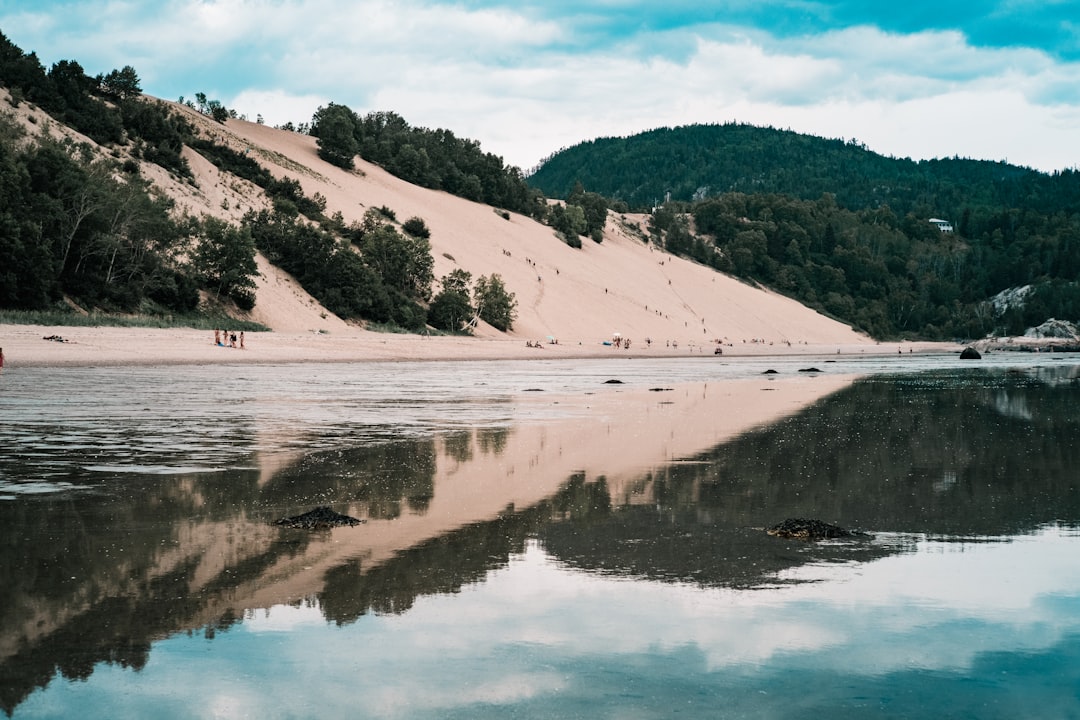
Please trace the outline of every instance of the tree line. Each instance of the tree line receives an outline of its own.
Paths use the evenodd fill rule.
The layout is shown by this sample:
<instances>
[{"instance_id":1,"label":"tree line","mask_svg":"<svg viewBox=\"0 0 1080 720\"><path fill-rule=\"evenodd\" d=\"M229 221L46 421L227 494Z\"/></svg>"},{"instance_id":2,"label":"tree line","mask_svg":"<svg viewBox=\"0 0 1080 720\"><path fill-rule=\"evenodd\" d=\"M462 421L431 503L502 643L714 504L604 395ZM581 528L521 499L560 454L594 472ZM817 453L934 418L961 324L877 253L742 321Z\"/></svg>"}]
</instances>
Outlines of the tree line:
<instances>
[{"instance_id":1,"label":"tree line","mask_svg":"<svg viewBox=\"0 0 1080 720\"><path fill-rule=\"evenodd\" d=\"M911 213L899 218L889 207L854 211L841 207L828 193L815 200L801 200L788 195L729 193L694 203L666 203L650 214L649 239L673 253L775 289L877 338L971 339L994 334L1015 335L1052 317L1080 322L1080 216L1058 213L1031 224L1021 233L1004 234L999 227L979 241L955 232L947 232ZM996 308L989 300L1003 289L1030 285L1031 291L1023 304Z\"/></svg>"},{"instance_id":2,"label":"tree line","mask_svg":"<svg viewBox=\"0 0 1080 720\"><path fill-rule=\"evenodd\" d=\"M518 168L506 165L500 156L484 152L476 141L456 137L450 130L413 127L401 116L392 112L372 112L362 117L345 105L331 103L317 109L310 125L309 133L317 138L320 158L344 168L352 169L355 156L379 165L396 176L418 186L441 190L471 200L537 218L546 217L546 204L542 194L529 186Z\"/></svg>"}]
</instances>

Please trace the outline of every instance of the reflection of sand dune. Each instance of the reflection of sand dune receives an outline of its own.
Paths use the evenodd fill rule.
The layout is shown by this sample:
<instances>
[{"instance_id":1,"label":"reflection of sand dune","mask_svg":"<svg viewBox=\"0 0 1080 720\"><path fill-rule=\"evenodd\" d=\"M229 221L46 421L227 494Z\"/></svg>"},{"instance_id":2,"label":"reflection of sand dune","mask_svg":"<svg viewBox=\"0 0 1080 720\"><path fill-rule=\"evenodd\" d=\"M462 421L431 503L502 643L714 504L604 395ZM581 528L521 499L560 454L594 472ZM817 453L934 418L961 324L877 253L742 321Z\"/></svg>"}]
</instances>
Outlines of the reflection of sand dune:
<instances>
[{"instance_id":1,"label":"reflection of sand dune","mask_svg":"<svg viewBox=\"0 0 1080 720\"><path fill-rule=\"evenodd\" d=\"M576 399L533 398L528 402L572 404L571 418L556 422L521 425L501 437L497 451L483 445L483 438L471 434L465 448L460 437L454 438L452 452L441 446L434 484L434 493L424 513L408 513L391 520L371 519L360 527L339 529L309 543L302 554L279 560L265 572L236 588L230 606L237 611L299 601L318 593L328 570L354 560L361 560L362 570L371 568L402 551L472 523L494 519L508 507L529 508L554 494L574 474L584 474L587 481L603 476L617 503L632 499L649 470L713 446L750 429L786 416L850 384L850 376L780 381L761 379L685 385L663 392L610 390ZM204 622L210 622L226 608L208 607ZM349 514L362 514L362 508L352 507Z\"/></svg>"},{"instance_id":2,"label":"reflection of sand dune","mask_svg":"<svg viewBox=\"0 0 1080 720\"><path fill-rule=\"evenodd\" d=\"M368 523L323 534L281 530L242 509L223 519L213 483L203 484L196 476L175 478L170 490L140 507L150 517L128 518L117 530L139 536L126 541L124 557L109 555L109 529L68 541L105 551L99 562L85 561L85 573L70 592L22 595L8 614L0 641L0 677L8 686L0 692L0 706L15 707L34 687L48 682L59 668L81 668L89 658L112 659L137 668L146 662L151 642L175 632L218 628L254 609L302 602L325 592L332 577L339 601L351 603L349 572L365 579L384 566L390 573L376 582L390 592L415 593L387 562L402 553L450 538L464 529L499 519L509 507L518 510L540 506L572 478L589 482L603 477L616 504L648 498L648 477L656 469L799 410L851 383L849 376L777 380L765 379L688 384L657 392L609 387L577 397L527 396L524 418L551 417L545 410L557 407L559 420L528 420L506 428L464 429L442 435L432 446L433 483L418 488L424 496L397 515L366 518ZM289 442L281 442L283 454L258 457L258 475L249 479L264 492L300 470L289 462ZM177 523L155 522L152 503L184 508ZM467 541L454 547L452 555L493 550ZM355 503L347 512L362 517L367 506ZM486 567L484 558L471 558L468 566ZM247 481L239 474L229 482ZM162 518L179 516L170 510Z\"/></svg>"}]
</instances>

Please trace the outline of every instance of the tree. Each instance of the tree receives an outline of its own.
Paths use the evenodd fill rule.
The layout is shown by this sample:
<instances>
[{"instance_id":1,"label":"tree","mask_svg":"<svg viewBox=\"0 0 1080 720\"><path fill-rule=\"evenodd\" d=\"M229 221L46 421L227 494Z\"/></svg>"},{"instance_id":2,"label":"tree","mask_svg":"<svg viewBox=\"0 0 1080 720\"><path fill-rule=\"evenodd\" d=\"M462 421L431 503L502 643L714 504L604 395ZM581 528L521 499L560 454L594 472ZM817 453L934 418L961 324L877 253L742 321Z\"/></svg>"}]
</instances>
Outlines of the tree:
<instances>
[{"instance_id":1,"label":"tree","mask_svg":"<svg viewBox=\"0 0 1080 720\"><path fill-rule=\"evenodd\" d=\"M106 96L121 100L125 100L139 95L142 91L139 78L134 68L129 64L118 70L113 70L104 76L99 75L97 79L100 92Z\"/></svg>"},{"instance_id":2,"label":"tree","mask_svg":"<svg viewBox=\"0 0 1080 720\"><path fill-rule=\"evenodd\" d=\"M195 261L198 270L204 280L217 296L226 295L235 301L242 309L249 310L254 306L256 285L253 278L258 272L255 256L255 243L248 227L236 227L216 218L205 217L197 230Z\"/></svg>"},{"instance_id":3,"label":"tree","mask_svg":"<svg viewBox=\"0 0 1080 720\"><path fill-rule=\"evenodd\" d=\"M460 332L465 328L466 324L475 314L475 310L472 306L469 299L469 283L472 277L469 272L459 268L454 270L442 279L442 289L433 300L427 314L428 323L437 328L454 332Z\"/></svg>"},{"instance_id":4,"label":"tree","mask_svg":"<svg viewBox=\"0 0 1080 720\"><path fill-rule=\"evenodd\" d=\"M433 264L429 240L403 235L390 225L385 225L364 234L359 245L365 262L381 276L384 284L409 298L425 300L430 297L432 283L434 279Z\"/></svg>"},{"instance_id":5,"label":"tree","mask_svg":"<svg viewBox=\"0 0 1080 720\"><path fill-rule=\"evenodd\" d=\"M505 332L511 329L516 315L516 300L514 294L507 291L500 276L493 273L490 277L482 276L477 280L474 290L474 301L479 317L497 329Z\"/></svg>"},{"instance_id":6,"label":"tree","mask_svg":"<svg viewBox=\"0 0 1080 720\"><path fill-rule=\"evenodd\" d=\"M211 117L216 121L223 124L227 119L235 115L219 101L212 99L207 99L206 93L196 92L196 98L197 104L196 109L200 112Z\"/></svg>"},{"instance_id":7,"label":"tree","mask_svg":"<svg viewBox=\"0 0 1080 720\"><path fill-rule=\"evenodd\" d=\"M604 229L607 219L608 204L604 197L596 193L585 191L581 183L576 183L574 189L567 199L567 205L580 207L585 221L585 227L581 235L588 235L597 243L602 242Z\"/></svg>"},{"instance_id":8,"label":"tree","mask_svg":"<svg viewBox=\"0 0 1080 720\"><path fill-rule=\"evenodd\" d=\"M551 207L549 218L549 223L562 237L564 241L572 247L581 248L580 236L587 230L587 224L582 208L575 205L556 204Z\"/></svg>"},{"instance_id":9,"label":"tree","mask_svg":"<svg viewBox=\"0 0 1080 720\"><path fill-rule=\"evenodd\" d=\"M331 103L326 107L319 107L313 118L312 134L317 136L318 156L334 165L349 170L353 169L354 156L359 152L359 145L355 137L357 126L356 114L346 106Z\"/></svg>"}]
</instances>

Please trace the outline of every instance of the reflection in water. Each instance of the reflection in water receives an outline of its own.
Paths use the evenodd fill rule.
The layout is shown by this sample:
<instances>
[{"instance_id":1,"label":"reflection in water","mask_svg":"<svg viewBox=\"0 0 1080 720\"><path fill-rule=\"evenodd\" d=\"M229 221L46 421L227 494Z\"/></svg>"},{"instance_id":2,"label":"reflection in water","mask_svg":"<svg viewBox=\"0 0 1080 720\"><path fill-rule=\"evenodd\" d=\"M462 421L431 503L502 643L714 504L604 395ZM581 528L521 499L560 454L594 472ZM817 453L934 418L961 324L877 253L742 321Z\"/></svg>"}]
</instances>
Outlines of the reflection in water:
<instances>
[{"instance_id":1,"label":"reflection in water","mask_svg":"<svg viewBox=\"0 0 1080 720\"><path fill-rule=\"evenodd\" d=\"M423 425L389 414L334 415L361 400L338 397L333 413L276 399L289 423L277 421L272 405L237 411L226 421L200 404L172 403L160 384L134 385L159 405L110 402L102 384L88 383L98 412L22 408L26 421L0 423L0 478L9 496L1 502L0 619L0 707L19 716L70 714L94 697L116 715L312 714L420 717L578 716L609 707L614 715L668 716L676 706L692 716L736 715L790 717L823 708L838 716L965 714L999 718L1028 714L1018 697L1038 698L1046 716L1075 715L1080 674L1080 573L1075 562L1080 511L1076 367L1051 367L1036 371L952 370L896 376L872 375L782 420L665 463L605 473L537 462L567 448L554 429L514 419L517 406L494 395L440 421L425 408ZM769 537L760 529L789 516L815 517L875 533L874 539L810 544ZM326 503L368 520L365 526L315 534L273 528L270 519ZM496 501L495 512L467 513L482 498ZM681 396L665 396L663 403L681 409ZM8 419L19 398L4 397Z\"/></svg>"}]
</instances>

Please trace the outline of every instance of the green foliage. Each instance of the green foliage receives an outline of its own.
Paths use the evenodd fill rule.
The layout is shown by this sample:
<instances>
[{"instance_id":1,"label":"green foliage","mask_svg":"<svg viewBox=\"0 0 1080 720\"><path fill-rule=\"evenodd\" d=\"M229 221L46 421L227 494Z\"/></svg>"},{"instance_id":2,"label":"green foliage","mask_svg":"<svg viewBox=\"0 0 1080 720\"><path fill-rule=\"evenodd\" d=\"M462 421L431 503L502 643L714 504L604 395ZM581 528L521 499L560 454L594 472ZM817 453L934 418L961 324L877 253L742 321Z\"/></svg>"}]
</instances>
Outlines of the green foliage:
<instances>
[{"instance_id":1,"label":"green foliage","mask_svg":"<svg viewBox=\"0 0 1080 720\"><path fill-rule=\"evenodd\" d=\"M588 236L599 244L603 238L603 232L607 219L608 203L602 195L592 192L586 192L579 182L567 198L567 205L572 207L576 206L581 209L584 222L584 230L579 234Z\"/></svg>"},{"instance_id":2,"label":"green foliage","mask_svg":"<svg viewBox=\"0 0 1080 720\"><path fill-rule=\"evenodd\" d=\"M112 70L106 75L97 77L98 91L106 96L118 100L126 100L138 96L142 91L136 70L129 64L118 70Z\"/></svg>"},{"instance_id":3,"label":"green foliage","mask_svg":"<svg viewBox=\"0 0 1080 720\"><path fill-rule=\"evenodd\" d=\"M342 157L352 149L343 133L349 122L355 123L353 135L360 155L366 160L378 164L402 179L424 187L442 190L461 197L537 217L543 217L546 211L543 195L528 186L519 168L504 165L501 157L483 152L476 141L457 138L451 131L442 129L413 128L400 116L392 112L372 112L360 119L345 106L332 104L327 108L319 108L313 118L311 132L322 140L325 133L332 136L330 149ZM320 128L325 122L332 125Z\"/></svg>"},{"instance_id":4,"label":"green foliage","mask_svg":"<svg viewBox=\"0 0 1080 720\"><path fill-rule=\"evenodd\" d=\"M231 173L249 181L256 185L265 189L269 188L274 181L273 175L246 152L241 153L229 147L204 138L192 138L187 142L191 147L209 160L222 171Z\"/></svg>"},{"instance_id":5,"label":"green foliage","mask_svg":"<svg viewBox=\"0 0 1080 720\"><path fill-rule=\"evenodd\" d=\"M304 288L332 312L343 318L391 324L412 330L422 329L427 315L417 302L430 296L433 262L427 241L403 236L392 227L376 223L351 229L360 249L358 253L351 243L300 219L295 212L284 212L277 206L274 211L249 212L243 221L259 248L270 261L295 276Z\"/></svg>"},{"instance_id":6,"label":"green foliage","mask_svg":"<svg viewBox=\"0 0 1080 720\"><path fill-rule=\"evenodd\" d=\"M164 105L155 101L127 98L120 102L119 109L124 129L134 141L133 155L185 177L191 177L192 173L186 159L181 154L185 143L191 141L193 130L189 123L181 117L167 110Z\"/></svg>"},{"instance_id":7,"label":"green foliage","mask_svg":"<svg viewBox=\"0 0 1080 720\"><path fill-rule=\"evenodd\" d=\"M1080 320L1075 302L1080 214L1057 213L1048 217L1030 211L1014 223L1015 240L1005 244L999 224L983 240L945 233L910 214L898 219L889 207L854 212L838 206L830 195L810 202L783 195L729 193L684 207L674 203L657 209L650 221L651 230L670 251L772 287L879 338L910 337L941 339L980 337L991 332L1020 332L1049 318ZM988 308L987 299L1003 289L1030 284L1036 287L1026 306L999 318ZM973 212L966 223L970 229L978 228L979 218ZM690 233L687 221L691 215L698 234Z\"/></svg>"},{"instance_id":8,"label":"green foliage","mask_svg":"<svg viewBox=\"0 0 1080 720\"><path fill-rule=\"evenodd\" d=\"M7 119L0 124L0 307L39 310L49 308L66 294L87 307L129 313L152 303L162 312L186 314L196 310L198 281L190 268L178 259L184 255L187 233L170 218L171 202L150 193L147 183L136 174L121 174L114 163L95 158L86 149L41 139L24 147L16 142L19 133Z\"/></svg>"},{"instance_id":9,"label":"green foliage","mask_svg":"<svg viewBox=\"0 0 1080 720\"><path fill-rule=\"evenodd\" d=\"M1059 185L1051 176L1008 164L955 158L920 162L877 155L856 142L821 138L780 130L740 124L711 124L659 129L624 138L604 138L582 143L551 156L528 180L549 197L568 197L578 183L602 196L626 202L631 209L648 210L670 200L692 202L728 192L783 194L810 201L830 193L839 205L851 210L889 206L900 218L910 212L924 220L932 215L960 220L964 206L1035 204L1042 213L1056 207L1078 207L1077 179ZM959 232L968 237L968 227L958 227Z\"/></svg>"},{"instance_id":10,"label":"green foliage","mask_svg":"<svg viewBox=\"0 0 1080 720\"><path fill-rule=\"evenodd\" d=\"M469 286L472 274L462 269L455 269L442 279L442 288L432 301L427 314L427 322L435 328L455 333L463 331L476 312L470 303Z\"/></svg>"},{"instance_id":11,"label":"green foliage","mask_svg":"<svg viewBox=\"0 0 1080 720\"><path fill-rule=\"evenodd\" d=\"M326 107L319 107L312 118L311 134L317 138L318 153L319 157L335 165L349 170L353 169L353 159L360 149L355 136L358 119L353 111L346 106L332 103Z\"/></svg>"},{"instance_id":12,"label":"green foliage","mask_svg":"<svg viewBox=\"0 0 1080 720\"><path fill-rule=\"evenodd\" d=\"M673 253L774 288L880 338L903 336L947 339L1023 329L1046 320L1042 313L1076 321L1067 288L1080 277L1080 171L1047 174L1002 163L952 159L919 162L876 155L860 144L744 125L700 125L652 131L628 138L604 138L553 155L529 180L546 193L584 204L585 188L613 199L608 205L653 209L649 224L651 240ZM985 303L999 291L1026 285L1038 288L1026 305L998 318ZM549 222L564 235L581 230L578 220L553 207ZM957 232L943 233L928 221L931 216L951 219Z\"/></svg>"},{"instance_id":13,"label":"green foliage","mask_svg":"<svg viewBox=\"0 0 1080 720\"><path fill-rule=\"evenodd\" d=\"M47 74L34 53L25 54L0 32L0 84L8 88L15 97L20 97L34 103L57 120L74 128L99 144L122 144L126 141L134 141L133 154L184 176L190 176L190 170L180 154L183 142L191 133L190 126L157 103L138 98L141 91L136 71L130 66L111 71L108 75L90 79L76 61L64 60L54 64ZM113 106L103 102L95 95L100 95L112 101Z\"/></svg>"},{"instance_id":14,"label":"green foliage","mask_svg":"<svg viewBox=\"0 0 1080 720\"><path fill-rule=\"evenodd\" d=\"M67 305L53 309L41 310L0 310L0 324L17 324L51 326L90 327L140 327L163 328L190 328L211 330L227 325L232 329L256 332L270 330L266 326L253 321L237 319L214 313L201 314L150 314L136 313L112 314L95 311L85 315L74 311Z\"/></svg>"},{"instance_id":15,"label":"green foliage","mask_svg":"<svg viewBox=\"0 0 1080 720\"><path fill-rule=\"evenodd\" d=\"M219 101L214 99L208 99L205 93L196 92L196 100L195 109L201 113L209 116L217 122L223 123L231 117L235 117L235 112L230 110Z\"/></svg>"},{"instance_id":16,"label":"green foliage","mask_svg":"<svg viewBox=\"0 0 1080 720\"><path fill-rule=\"evenodd\" d=\"M419 217L412 217L405 221L402 226L403 231L416 238L426 239L430 238L430 231L423 219Z\"/></svg>"},{"instance_id":17,"label":"green foliage","mask_svg":"<svg viewBox=\"0 0 1080 720\"><path fill-rule=\"evenodd\" d=\"M588 226L582 207L575 205L555 204L550 208L548 222L560 235L566 243L575 248L581 248L580 236L586 232Z\"/></svg>"},{"instance_id":18,"label":"green foliage","mask_svg":"<svg viewBox=\"0 0 1080 720\"><path fill-rule=\"evenodd\" d=\"M497 329L505 332L511 329L516 315L517 302L514 293L508 292L500 276L493 273L490 277L482 276L477 279L474 290L474 302L480 318Z\"/></svg>"},{"instance_id":19,"label":"green foliage","mask_svg":"<svg viewBox=\"0 0 1080 720\"><path fill-rule=\"evenodd\" d=\"M409 298L426 300L430 297L431 285L434 279L430 242L425 238L419 238L403 235L389 225L383 225L373 231L364 234L359 244L365 263L377 272L386 286Z\"/></svg>"},{"instance_id":20,"label":"green foliage","mask_svg":"<svg viewBox=\"0 0 1080 720\"><path fill-rule=\"evenodd\" d=\"M255 245L249 229L236 227L216 218L206 217L198 224L195 251L196 266L205 284L214 291L216 296L228 296L244 311L254 308L256 285L254 279L258 272L255 256Z\"/></svg>"}]
</instances>

